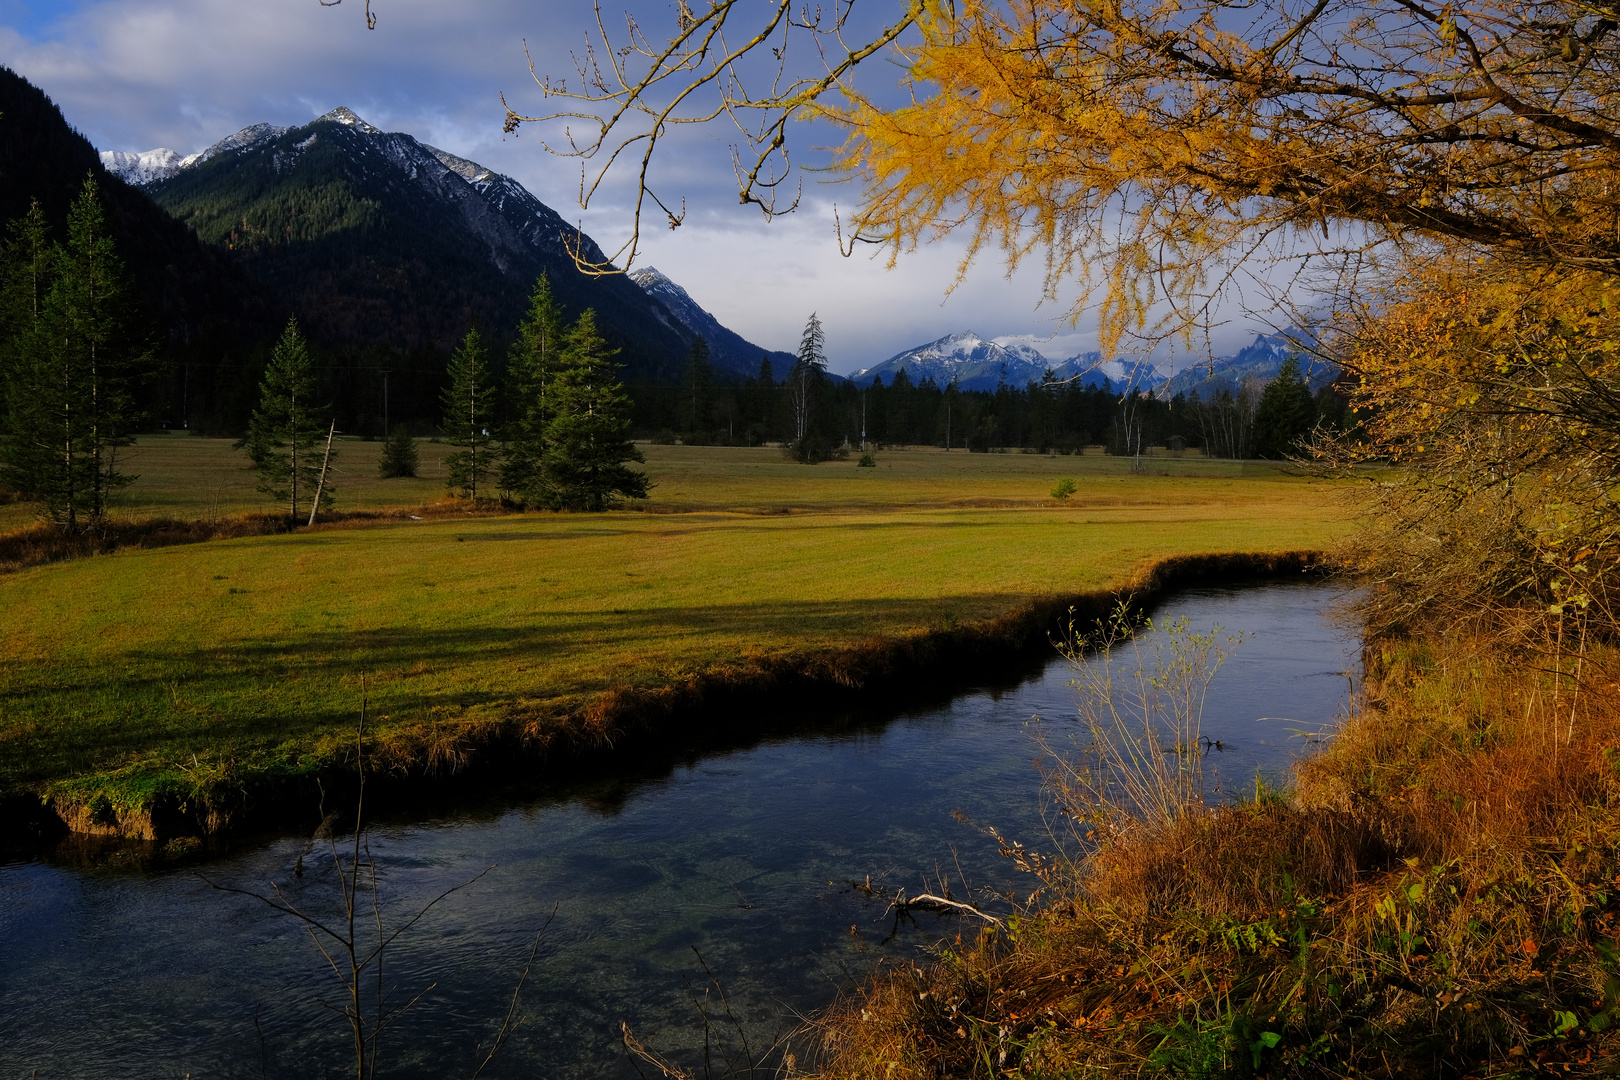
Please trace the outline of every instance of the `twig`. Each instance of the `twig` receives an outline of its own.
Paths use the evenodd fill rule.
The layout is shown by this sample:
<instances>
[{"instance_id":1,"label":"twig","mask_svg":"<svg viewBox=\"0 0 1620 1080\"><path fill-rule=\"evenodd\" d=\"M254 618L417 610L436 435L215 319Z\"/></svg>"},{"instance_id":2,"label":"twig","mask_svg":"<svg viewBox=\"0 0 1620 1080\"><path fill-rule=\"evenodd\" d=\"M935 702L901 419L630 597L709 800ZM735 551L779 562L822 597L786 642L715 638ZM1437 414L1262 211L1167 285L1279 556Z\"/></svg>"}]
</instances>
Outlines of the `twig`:
<instances>
[{"instance_id":1,"label":"twig","mask_svg":"<svg viewBox=\"0 0 1620 1080\"><path fill-rule=\"evenodd\" d=\"M526 965L516 985L506 1016L497 1032L495 1039L488 1053L472 1075L471 1080L476 1080L483 1072L485 1068L502 1048L513 1030L513 1023L522 989L529 975L543 936L555 917L559 905L555 904L553 910L536 933Z\"/></svg>"}]
</instances>

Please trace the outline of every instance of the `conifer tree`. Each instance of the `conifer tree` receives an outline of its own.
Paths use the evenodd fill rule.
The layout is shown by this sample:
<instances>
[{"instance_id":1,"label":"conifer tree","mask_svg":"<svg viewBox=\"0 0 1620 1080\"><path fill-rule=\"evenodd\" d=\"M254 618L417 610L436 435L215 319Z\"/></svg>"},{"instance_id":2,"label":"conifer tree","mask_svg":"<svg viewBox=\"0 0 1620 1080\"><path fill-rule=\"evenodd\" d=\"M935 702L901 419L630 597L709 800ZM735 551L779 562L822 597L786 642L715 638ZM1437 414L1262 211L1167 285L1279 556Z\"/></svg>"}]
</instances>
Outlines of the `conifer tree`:
<instances>
[{"instance_id":1,"label":"conifer tree","mask_svg":"<svg viewBox=\"0 0 1620 1080\"><path fill-rule=\"evenodd\" d=\"M1264 387L1254 414L1256 451L1260 457L1282 458L1297 451L1301 440L1310 432L1316 417L1316 406L1296 357L1290 356L1284 360L1278 375Z\"/></svg>"},{"instance_id":2,"label":"conifer tree","mask_svg":"<svg viewBox=\"0 0 1620 1080\"><path fill-rule=\"evenodd\" d=\"M561 308L551 290L548 274L542 273L536 282L528 310L510 354L507 375L507 400L515 415L506 432L506 451L499 474L501 488L528 503L547 504L544 467L547 451L547 430L553 417L552 384L556 376L565 335Z\"/></svg>"},{"instance_id":3,"label":"conifer tree","mask_svg":"<svg viewBox=\"0 0 1620 1080\"><path fill-rule=\"evenodd\" d=\"M548 428L549 447L545 467L553 504L562 509L603 511L624 498L645 498L650 486L644 473L630 468L625 463L645 461L641 451L628 439L630 401L616 377L612 352L597 330L594 310L586 309L569 333L554 386L554 416Z\"/></svg>"},{"instance_id":4,"label":"conifer tree","mask_svg":"<svg viewBox=\"0 0 1620 1080\"><path fill-rule=\"evenodd\" d=\"M0 254L0 434L9 434L13 399L21 405L29 394L22 376L34 353L42 344L41 323L55 259L59 253L52 242L40 203L36 198L25 216L10 223L6 243Z\"/></svg>"},{"instance_id":5,"label":"conifer tree","mask_svg":"<svg viewBox=\"0 0 1620 1080\"><path fill-rule=\"evenodd\" d=\"M791 417L793 450L798 461L814 464L830 455L830 443L816 428L818 400L821 396L826 377L827 361L824 350L824 332L818 315L813 312L806 324L797 355L797 362L787 380L786 386Z\"/></svg>"},{"instance_id":6,"label":"conifer tree","mask_svg":"<svg viewBox=\"0 0 1620 1080\"><path fill-rule=\"evenodd\" d=\"M446 457L449 487L459 489L464 497L476 499L480 496L480 486L488 496L487 478L496 465L496 443L490 431L494 401L487 356L477 329L469 331L449 364L450 385L443 396L445 442L463 449Z\"/></svg>"},{"instance_id":7,"label":"conifer tree","mask_svg":"<svg viewBox=\"0 0 1620 1080\"><path fill-rule=\"evenodd\" d=\"M12 226L5 271L4 430L0 445L0 479L16 489L42 499L48 518L74 532L96 527L105 516L110 493L135 479L117 471L117 449L128 444L136 413L127 383L151 359L135 338L123 270L107 228L97 185L88 177L69 213L67 247L53 246L37 202L26 217Z\"/></svg>"},{"instance_id":8,"label":"conifer tree","mask_svg":"<svg viewBox=\"0 0 1620 1080\"><path fill-rule=\"evenodd\" d=\"M401 423L394 426L385 443L379 465L379 475L383 478L411 478L416 476L419 464L419 453L408 425Z\"/></svg>"},{"instance_id":9,"label":"conifer tree","mask_svg":"<svg viewBox=\"0 0 1620 1080\"><path fill-rule=\"evenodd\" d=\"M317 385L314 364L295 318L290 319L272 355L261 385L259 406L254 412L245 442L259 475L258 490L287 505L289 519L299 520L300 502L314 497L319 485L321 507L330 505L336 490L330 482L319 483L324 456L319 447L329 432L330 409L316 403Z\"/></svg>"}]
</instances>

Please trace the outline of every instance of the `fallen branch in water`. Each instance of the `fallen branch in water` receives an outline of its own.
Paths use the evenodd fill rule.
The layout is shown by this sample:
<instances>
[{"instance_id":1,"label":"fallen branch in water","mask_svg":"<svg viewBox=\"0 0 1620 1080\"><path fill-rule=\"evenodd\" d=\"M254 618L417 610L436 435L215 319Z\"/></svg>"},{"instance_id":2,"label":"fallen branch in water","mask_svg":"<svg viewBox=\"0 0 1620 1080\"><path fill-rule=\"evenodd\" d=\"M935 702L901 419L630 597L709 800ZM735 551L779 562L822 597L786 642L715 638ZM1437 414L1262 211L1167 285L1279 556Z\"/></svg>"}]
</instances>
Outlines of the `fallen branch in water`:
<instances>
[{"instance_id":1,"label":"fallen branch in water","mask_svg":"<svg viewBox=\"0 0 1620 1080\"><path fill-rule=\"evenodd\" d=\"M970 904L925 893L907 899L903 889L897 891L895 899L890 903L890 909L907 915L913 907L932 911L957 910L975 916L999 927L1004 925L1001 920Z\"/></svg>"}]
</instances>

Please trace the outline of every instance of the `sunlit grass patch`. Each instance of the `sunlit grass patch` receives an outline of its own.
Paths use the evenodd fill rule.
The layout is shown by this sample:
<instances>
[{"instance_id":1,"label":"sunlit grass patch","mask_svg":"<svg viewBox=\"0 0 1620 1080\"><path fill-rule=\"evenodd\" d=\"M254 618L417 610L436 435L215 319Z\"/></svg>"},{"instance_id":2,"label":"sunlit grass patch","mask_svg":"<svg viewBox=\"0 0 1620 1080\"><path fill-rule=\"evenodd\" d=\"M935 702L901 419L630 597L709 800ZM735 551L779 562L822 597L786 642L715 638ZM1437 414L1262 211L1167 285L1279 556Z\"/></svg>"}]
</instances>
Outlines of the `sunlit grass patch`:
<instances>
[{"instance_id":1,"label":"sunlit grass patch","mask_svg":"<svg viewBox=\"0 0 1620 1080\"><path fill-rule=\"evenodd\" d=\"M237 771L315 768L344 743L366 681L378 735L415 767L423 754L454 754L460 732L519 722L531 737L588 712L603 695L669 686L715 671L741 672L1005 616L1033 599L1116 588L1157 559L1200 552L1318 550L1337 532L1327 486L1266 470L1260 476L1146 477L1100 471L1061 507L1047 499L1052 466L1033 456L884 452L898 475L868 485L874 469L786 464L777 451L681 448L648 466L689 501L728 509L378 521L85 558L26 569L0 578L0 789L106 774L182 776L198 762L227 762Z\"/></svg>"}]
</instances>

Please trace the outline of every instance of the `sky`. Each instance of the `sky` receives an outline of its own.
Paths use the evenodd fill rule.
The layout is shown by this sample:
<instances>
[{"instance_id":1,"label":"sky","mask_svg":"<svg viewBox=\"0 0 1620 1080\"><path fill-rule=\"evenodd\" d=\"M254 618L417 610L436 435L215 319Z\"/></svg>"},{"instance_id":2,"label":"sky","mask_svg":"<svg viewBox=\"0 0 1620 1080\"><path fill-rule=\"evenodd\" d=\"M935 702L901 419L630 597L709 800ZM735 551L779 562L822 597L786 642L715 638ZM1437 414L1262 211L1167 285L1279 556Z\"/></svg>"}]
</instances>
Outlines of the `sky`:
<instances>
[{"instance_id":1,"label":"sky","mask_svg":"<svg viewBox=\"0 0 1620 1080\"><path fill-rule=\"evenodd\" d=\"M572 57L584 47L594 16L585 0L372 0L378 26L366 29L363 0L326 7L317 0L0 0L0 61L42 88L98 150L195 152L252 123L298 126L342 104L383 130L400 131L513 177L612 253L629 235L633 173L615 176L587 210L581 210L579 163L547 152L540 130L503 134L502 91L521 113L548 109L529 74L525 42L540 72L575 77ZM1022 338L1057 360L1097 346L1089 313L1068 326L1068 302L1043 298L1039 263L1011 275L996 256L980 258L953 289L964 248L954 237L923 246L888 268L886 255L840 254L834 208L846 214L859 193L817 171L804 171L801 209L767 223L756 208L739 206L729 152L736 132L721 122L683 129L655 162L654 184L666 203L687 205L686 223L676 231L650 220L635 265L657 267L726 325L761 347L794 351L808 316L816 311L824 324L830 369L846 373L954 332L973 331L987 338ZM792 131L796 164L821 165L834 132L804 124ZM626 0L649 33L666 36L676 17L673 2ZM1267 327L1236 317L1214 337L1215 351L1231 351ZM899 0L867 0L865 17L891 16ZM893 84L897 69L868 64L869 77ZM604 12L616 17L622 6L604 0Z\"/></svg>"}]
</instances>

